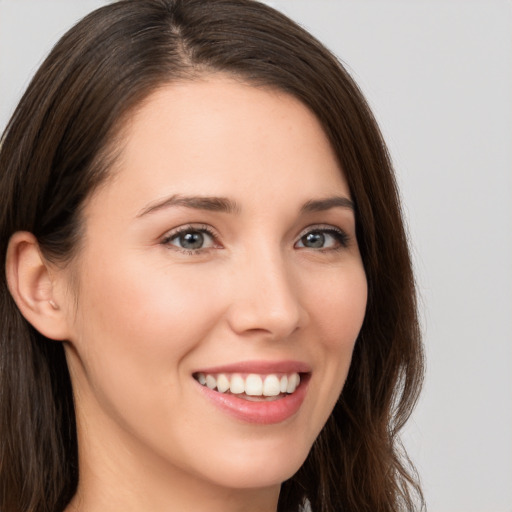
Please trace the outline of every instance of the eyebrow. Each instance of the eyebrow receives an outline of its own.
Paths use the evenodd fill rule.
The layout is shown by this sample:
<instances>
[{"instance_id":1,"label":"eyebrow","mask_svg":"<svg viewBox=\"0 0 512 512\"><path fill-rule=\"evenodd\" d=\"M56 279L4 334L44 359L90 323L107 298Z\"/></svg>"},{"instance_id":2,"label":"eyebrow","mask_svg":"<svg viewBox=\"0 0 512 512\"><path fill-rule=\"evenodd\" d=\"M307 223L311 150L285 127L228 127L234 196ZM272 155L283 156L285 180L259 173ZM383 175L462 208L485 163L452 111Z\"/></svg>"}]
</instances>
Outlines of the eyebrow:
<instances>
[{"instance_id":1,"label":"eyebrow","mask_svg":"<svg viewBox=\"0 0 512 512\"><path fill-rule=\"evenodd\" d=\"M172 195L171 197L165 199L149 205L141 210L136 217L138 218L157 211L171 207L181 207L226 213L240 213L241 209L240 205L234 201L223 197L193 196ZM335 196L327 198L307 201L300 209L300 213L308 213L325 211L337 207L346 208L354 210L354 203L346 197L340 196Z\"/></svg>"},{"instance_id":2,"label":"eyebrow","mask_svg":"<svg viewBox=\"0 0 512 512\"><path fill-rule=\"evenodd\" d=\"M301 213L308 213L325 211L336 207L347 208L355 211L355 207L353 201L346 197L342 196L333 196L327 198L316 200L312 200L307 202L303 205L301 209Z\"/></svg>"},{"instance_id":3,"label":"eyebrow","mask_svg":"<svg viewBox=\"0 0 512 512\"><path fill-rule=\"evenodd\" d=\"M191 196L174 195L170 197L150 205L142 209L137 215L138 218L153 212L175 206L180 207L185 207L195 209L228 213L240 213L240 206L235 202L227 198L219 197Z\"/></svg>"}]
</instances>

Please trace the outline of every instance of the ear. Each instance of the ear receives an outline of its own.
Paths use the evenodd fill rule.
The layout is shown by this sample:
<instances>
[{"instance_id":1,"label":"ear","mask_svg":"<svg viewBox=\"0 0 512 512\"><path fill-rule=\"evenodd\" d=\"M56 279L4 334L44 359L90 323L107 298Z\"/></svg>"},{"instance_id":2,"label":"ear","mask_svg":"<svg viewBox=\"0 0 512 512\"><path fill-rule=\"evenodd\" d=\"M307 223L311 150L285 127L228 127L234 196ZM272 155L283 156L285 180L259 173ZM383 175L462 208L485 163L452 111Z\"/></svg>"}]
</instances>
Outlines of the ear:
<instances>
[{"instance_id":1,"label":"ear","mask_svg":"<svg viewBox=\"0 0 512 512\"><path fill-rule=\"evenodd\" d=\"M63 302L63 297L58 295L58 289L56 285L57 271L51 269L49 264L42 255L36 237L28 232L16 232L10 239L7 252L6 265L6 273L9 290L22 314L33 327L46 337L56 340L68 340L69 334L65 311L58 302Z\"/></svg>"}]
</instances>

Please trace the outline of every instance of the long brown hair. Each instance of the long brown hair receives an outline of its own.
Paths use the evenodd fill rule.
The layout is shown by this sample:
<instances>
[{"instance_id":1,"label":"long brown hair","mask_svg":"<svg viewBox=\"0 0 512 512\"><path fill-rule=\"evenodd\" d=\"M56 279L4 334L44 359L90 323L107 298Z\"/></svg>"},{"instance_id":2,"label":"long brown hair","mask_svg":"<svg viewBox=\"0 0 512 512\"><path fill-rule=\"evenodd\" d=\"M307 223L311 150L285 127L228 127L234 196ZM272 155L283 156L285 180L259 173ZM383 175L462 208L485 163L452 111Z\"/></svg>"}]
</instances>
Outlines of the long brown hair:
<instances>
[{"instance_id":1,"label":"long brown hair","mask_svg":"<svg viewBox=\"0 0 512 512\"><path fill-rule=\"evenodd\" d=\"M15 231L24 230L34 233L46 258L65 265L79 249L81 229L80 206L104 178L115 155L116 137L126 117L157 87L177 80L190 79L209 71L227 72L255 85L270 86L295 96L313 111L322 124L343 169L355 203L358 240L369 286L367 313L356 345L346 385L329 419L299 472L282 486L278 511L297 511L307 500L315 512L355 511L384 512L421 508L423 498L414 472L399 443L398 434L416 402L423 375L423 360L417 318L413 275L396 186L387 150L375 121L359 89L338 61L311 35L277 11L252 0L125 0L100 8L83 19L60 40L33 79L9 123L0 143L0 259L4 268L8 240ZM79 475L73 396L62 344L42 337L21 315L9 293L4 273L0 274L0 511L5 512L63 511L76 489Z\"/></svg>"}]
</instances>

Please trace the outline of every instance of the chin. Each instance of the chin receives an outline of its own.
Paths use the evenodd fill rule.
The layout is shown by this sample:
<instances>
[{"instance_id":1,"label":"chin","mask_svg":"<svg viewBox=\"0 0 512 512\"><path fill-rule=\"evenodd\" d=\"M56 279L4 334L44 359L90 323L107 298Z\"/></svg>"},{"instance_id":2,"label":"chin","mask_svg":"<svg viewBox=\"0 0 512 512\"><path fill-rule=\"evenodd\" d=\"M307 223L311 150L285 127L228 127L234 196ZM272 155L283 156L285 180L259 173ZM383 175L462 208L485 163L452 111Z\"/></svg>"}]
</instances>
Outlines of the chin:
<instances>
[{"instance_id":1,"label":"chin","mask_svg":"<svg viewBox=\"0 0 512 512\"><path fill-rule=\"evenodd\" d=\"M217 457L209 457L209 465L203 469L208 471L210 479L223 487L235 489L251 489L279 486L294 475L300 468L306 459L310 450L310 446L299 446L288 441L286 447L269 446L265 447L259 446L252 448L246 446L244 450L233 451L229 450L224 451Z\"/></svg>"},{"instance_id":2,"label":"chin","mask_svg":"<svg viewBox=\"0 0 512 512\"><path fill-rule=\"evenodd\" d=\"M238 469L234 471L230 471L223 474L216 474L214 482L221 487L230 488L234 490L255 489L269 488L279 486L285 481L292 477L300 468L301 464L297 465L284 464L280 467L272 467L268 465L261 467L255 467L251 464L246 464L244 469Z\"/></svg>"}]
</instances>

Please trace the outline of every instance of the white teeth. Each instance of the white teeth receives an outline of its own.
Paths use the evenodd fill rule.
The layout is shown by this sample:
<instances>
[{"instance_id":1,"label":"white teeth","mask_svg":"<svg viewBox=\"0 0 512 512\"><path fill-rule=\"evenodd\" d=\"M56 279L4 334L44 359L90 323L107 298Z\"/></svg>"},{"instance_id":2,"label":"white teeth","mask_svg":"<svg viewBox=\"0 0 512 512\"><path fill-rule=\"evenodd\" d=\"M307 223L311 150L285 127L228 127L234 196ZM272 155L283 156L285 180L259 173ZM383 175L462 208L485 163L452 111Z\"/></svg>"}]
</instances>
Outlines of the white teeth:
<instances>
[{"instance_id":1,"label":"white teeth","mask_svg":"<svg viewBox=\"0 0 512 512\"><path fill-rule=\"evenodd\" d=\"M217 378L217 388L219 392L223 393L227 391L230 387L230 383L228 378L224 374L220 374Z\"/></svg>"},{"instance_id":2,"label":"white teeth","mask_svg":"<svg viewBox=\"0 0 512 512\"><path fill-rule=\"evenodd\" d=\"M211 375L206 375L206 386L211 389L215 389L217 386L217 382L215 377Z\"/></svg>"},{"instance_id":3,"label":"white teeth","mask_svg":"<svg viewBox=\"0 0 512 512\"><path fill-rule=\"evenodd\" d=\"M267 375L249 374L244 378L239 374L220 374L216 375L200 373L196 375L196 380L202 385L222 393L230 392L233 394L244 394L250 397L274 397L286 393L291 394L296 390L300 382L300 375L296 373L281 375L271 374Z\"/></svg>"},{"instance_id":4,"label":"white teeth","mask_svg":"<svg viewBox=\"0 0 512 512\"><path fill-rule=\"evenodd\" d=\"M259 375L253 374L247 376L245 383L245 393L250 396L261 396L263 393L263 383L262 379Z\"/></svg>"},{"instance_id":5,"label":"white teeth","mask_svg":"<svg viewBox=\"0 0 512 512\"><path fill-rule=\"evenodd\" d=\"M295 373L289 377L286 392L289 393L293 393L296 389L300 382L300 378L299 374Z\"/></svg>"},{"instance_id":6,"label":"white teeth","mask_svg":"<svg viewBox=\"0 0 512 512\"><path fill-rule=\"evenodd\" d=\"M245 384L244 380L240 375L236 374L232 376L230 386L230 392L234 394L241 394L245 392Z\"/></svg>"},{"instance_id":7,"label":"white teeth","mask_svg":"<svg viewBox=\"0 0 512 512\"><path fill-rule=\"evenodd\" d=\"M280 384L280 389L281 393L285 393L287 389L288 381L288 377L285 375L281 377Z\"/></svg>"},{"instance_id":8,"label":"white teeth","mask_svg":"<svg viewBox=\"0 0 512 512\"><path fill-rule=\"evenodd\" d=\"M265 379L263 383L263 395L268 396L276 396L280 394L280 381L276 375L268 375Z\"/></svg>"}]
</instances>

